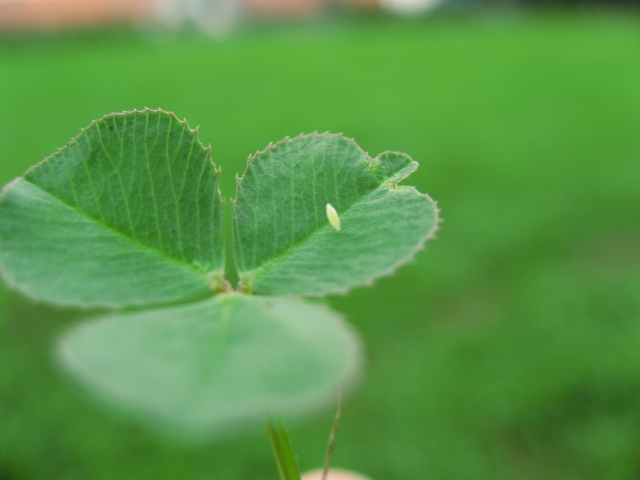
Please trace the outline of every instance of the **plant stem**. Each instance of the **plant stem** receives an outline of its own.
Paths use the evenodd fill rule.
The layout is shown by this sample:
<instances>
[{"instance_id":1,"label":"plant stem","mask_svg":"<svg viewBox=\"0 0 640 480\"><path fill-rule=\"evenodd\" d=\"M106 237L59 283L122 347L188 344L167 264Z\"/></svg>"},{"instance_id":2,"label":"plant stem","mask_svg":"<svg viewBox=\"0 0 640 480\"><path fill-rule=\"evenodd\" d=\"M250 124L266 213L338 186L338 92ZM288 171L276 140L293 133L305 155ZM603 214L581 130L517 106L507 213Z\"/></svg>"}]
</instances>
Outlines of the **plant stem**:
<instances>
[{"instance_id":1,"label":"plant stem","mask_svg":"<svg viewBox=\"0 0 640 480\"><path fill-rule=\"evenodd\" d=\"M326 480L328 475L332 457L335 444L336 435L341 413L341 394L342 393L338 392L338 402L336 415L333 424L329 439L325 461L325 463L322 474L322 480Z\"/></svg>"},{"instance_id":2,"label":"plant stem","mask_svg":"<svg viewBox=\"0 0 640 480\"><path fill-rule=\"evenodd\" d=\"M286 427L281 417L277 416L269 416L266 421L267 430L280 474L282 480L301 480L296 457L292 448L290 438L287 432Z\"/></svg>"}]
</instances>

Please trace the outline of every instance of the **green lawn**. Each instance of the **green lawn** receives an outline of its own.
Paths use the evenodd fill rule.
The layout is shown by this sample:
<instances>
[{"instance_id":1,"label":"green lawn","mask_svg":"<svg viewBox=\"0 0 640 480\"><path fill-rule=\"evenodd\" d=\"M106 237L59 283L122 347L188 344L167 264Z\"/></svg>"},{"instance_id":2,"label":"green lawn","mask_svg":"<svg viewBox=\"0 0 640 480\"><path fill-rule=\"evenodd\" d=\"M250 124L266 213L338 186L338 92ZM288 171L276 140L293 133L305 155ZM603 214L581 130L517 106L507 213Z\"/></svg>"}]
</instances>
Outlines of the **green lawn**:
<instances>
[{"instance_id":1,"label":"green lawn","mask_svg":"<svg viewBox=\"0 0 640 480\"><path fill-rule=\"evenodd\" d=\"M125 33L78 38L6 39L0 42L0 181L4 184L61 146L92 120L112 111L162 107L199 126L201 140L212 144L214 161L223 166L223 195L233 197L235 172L242 172L247 155L280 138L314 130L346 133L373 155L388 149L407 152L422 165L409 181L439 201L445 219L438 240L394 276L328 302L346 314L367 344L368 369L361 385L345 403L334 464L366 472L375 480L476 479L638 479L640 468L640 16L541 14L532 16L493 15L404 22L378 19L298 26L246 28L218 42L189 35L170 39ZM174 479L274 480L278 476L266 436L260 430L208 445L187 447L168 444L83 397L53 365L51 351L56 338L79 314L38 305L0 289L0 480L67 479L169 480ZM290 428L303 470L322 464L332 411Z\"/></svg>"}]
</instances>

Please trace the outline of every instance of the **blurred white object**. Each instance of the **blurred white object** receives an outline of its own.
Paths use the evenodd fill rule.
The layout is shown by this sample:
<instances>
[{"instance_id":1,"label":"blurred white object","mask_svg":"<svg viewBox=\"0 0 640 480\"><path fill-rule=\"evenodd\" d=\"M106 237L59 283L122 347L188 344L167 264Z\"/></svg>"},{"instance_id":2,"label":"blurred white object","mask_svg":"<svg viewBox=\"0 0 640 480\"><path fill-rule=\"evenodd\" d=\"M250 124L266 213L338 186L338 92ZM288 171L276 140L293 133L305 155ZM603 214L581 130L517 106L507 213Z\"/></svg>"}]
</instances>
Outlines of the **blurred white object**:
<instances>
[{"instance_id":1,"label":"blurred white object","mask_svg":"<svg viewBox=\"0 0 640 480\"><path fill-rule=\"evenodd\" d=\"M357 473L344 470L336 469L331 469L328 474L326 480L370 480L369 478ZM323 471L321 469L308 472L302 475L301 480L322 480L322 475Z\"/></svg>"},{"instance_id":2,"label":"blurred white object","mask_svg":"<svg viewBox=\"0 0 640 480\"><path fill-rule=\"evenodd\" d=\"M172 28L179 28L186 24L196 25L199 29L213 36L219 36L228 32L240 19L242 12L241 0L157 0L156 7L156 16L162 25Z\"/></svg>"},{"instance_id":3,"label":"blurred white object","mask_svg":"<svg viewBox=\"0 0 640 480\"><path fill-rule=\"evenodd\" d=\"M392 12L405 15L413 15L423 13L436 8L442 3L442 0L379 0L381 7Z\"/></svg>"},{"instance_id":4,"label":"blurred white object","mask_svg":"<svg viewBox=\"0 0 640 480\"><path fill-rule=\"evenodd\" d=\"M239 0L187 0L187 5L188 13L193 22L202 30L212 35L219 35L227 32L239 21L242 10Z\"/></svg>"},{"instance_id":5,"label":"blurred white object","mask_svg":"<svg viewBox=\"0 0 640 480\"><path fill-rule=\"evenodd\" d=\"M160 24L168 28L177 29L181 28L187 21L186 9L185 9L182 1L178 0L157 0L155 7L155 15Z\"/></svg>"}]
</instances>

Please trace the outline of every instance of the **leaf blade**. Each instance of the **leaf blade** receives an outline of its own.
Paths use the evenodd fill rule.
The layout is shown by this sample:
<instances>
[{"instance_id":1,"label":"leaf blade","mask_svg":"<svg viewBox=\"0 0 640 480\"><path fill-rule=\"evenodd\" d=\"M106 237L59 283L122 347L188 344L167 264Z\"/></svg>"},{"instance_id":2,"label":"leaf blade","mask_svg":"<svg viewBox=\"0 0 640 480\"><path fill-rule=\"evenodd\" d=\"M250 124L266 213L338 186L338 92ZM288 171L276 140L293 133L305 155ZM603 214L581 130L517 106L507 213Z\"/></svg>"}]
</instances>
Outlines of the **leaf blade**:
<instances>
[{"instance_id":1,"label":"leaf blade","mask_svg":"<svg viewBox=\"0 0 640 480\"><path fill-rule=\"evenodd\" d=\"M376 189L360 203L341 216L342 229L338 232L330 225L325 227L290 251L254 273L251 281L255 291L264 294L285 294L322 295L332 293L343 293L352 287L371 284L374 279L391 274L399 267L411 260L433 233L430 229L425 234L416 211L421 211L425 216L436 215L434 203L411 188L405 187L391 194L387 188ZM393 250L389 250L389 244L384 241L385 236L394 238ZM415 210L405 218L400 218L408 207ZM371 208L375 208L378 215L371 217ZM372 255L367 255L363 250L368 250ZM401 222L391 229L394 222Z\"/></svg>"},{"instance_id":2,"label":"leaf blade","mask_svg":"<svg viewBox=\"0 0 640 480\"><path fill-rule=\"evenodd\" d=\"M224 263L222 239L223 208L218 188L219 172L192 130L172 114L160 111L145 110L107 116L93 123L58 152L30 169L21 180L6 187L0 200L0 265L6 278L31 296L52 302L84 307L117 307L161 304L209 295L222 286ZM51 221L39 230L29 223L42 216L37 211L46 208L46 196L59 207L48 213L68 218L70 209L78 214L73 223L82 231L93 229L96 237L106 238L115 233L121 247L121 240L128 240L131 248L95 248L88 239L76 238L74 229L67 229L67 235ZM149 288L121 288L121 299L111 292L106 296L108 280L126 286L129 278L139 276L140 270L149 275ZM108 279L95 276L99 266L112 271L113 275ZM50 256L45 250L34 256L37 246L48 245L56 247ZM65 243L77 249L76 256L62 254ZM160 280L177 284L173 290L158 286ZM83 281L69 284L64 280L73 277L75 271ZM136 263L129 260L134 251L142 252ZM163 257L172 267L164 268L157 260ZM31 192L25 195L25 184L32 185ZM33 195L33 188L41 189L42 195ZM48 263L55 264L56 268L42 268ZM122 275L114 275L118 267Z\"/></svg>"},{"instance_id":3,"label":"leaf blade","mask_svg":"<svg viewBox=\"0 0 640 480\"><path fill-rule=\"evenodd\" d=\"M232 293L217 296L200 303L131 314L113 315L80 325L63 336L60 342L59 357L67 371L87 388L120 409L135 415L161 430L172 431L179 436L199 438L215 437L244 426L261 423L265 414L278 411L285 415L304 415L333 402L338 389L348 387L356 377L362 363L358 338L336 314L325 307L295 299L278 297L266 298Z\"/></svg>"},{"instance_id":4,"label":"leaf blade","mask_svg":"<svg viewBox=\"0 0 640 480\"><path fill-rule=\"evenodd\" d=\"M434 201L412 188L399 186L399 182L416 170L418 165L405 154L386 152L372 159L352 141L339 135L312 134L285 140L250 158L245 174L238 181L237 198L233 201L235 258L241 281L241 289L263 294L289 294L320 295L345 291L354 286L370 283L375 278L390 273L413 257L435 233L438 225L438 211ZM334 231L325 213L327 204L333 205L339 214L342 231Z\"/></svg>"},{"instance_id":5,"label":"leaf blade","mask_svg":"<svg viewBox=\"0 0 640 480\"><path fill-rule=\"evenodd\" d=\"M198 298L209 293L212 280L208 274L164 256L160 251L150 250L127 240L118 233L91 222L70 207L23 179L18 179L5 194L2 205L6 207L0 226L1 249L0 258L5 272L12 273L6 280L28 295L38 292L37 299L79 307L90 306L108 308L177 302L187 298ZM101 263L85 257L78 263L78 252L100 251L100 258L114 260ZM71 238L68 231L75 231ZM21 231L19 236L11 233ZM130 273L122 275L123 269ZM41 234L44 229L48 235Z\"/></svg>"}]
</instances>

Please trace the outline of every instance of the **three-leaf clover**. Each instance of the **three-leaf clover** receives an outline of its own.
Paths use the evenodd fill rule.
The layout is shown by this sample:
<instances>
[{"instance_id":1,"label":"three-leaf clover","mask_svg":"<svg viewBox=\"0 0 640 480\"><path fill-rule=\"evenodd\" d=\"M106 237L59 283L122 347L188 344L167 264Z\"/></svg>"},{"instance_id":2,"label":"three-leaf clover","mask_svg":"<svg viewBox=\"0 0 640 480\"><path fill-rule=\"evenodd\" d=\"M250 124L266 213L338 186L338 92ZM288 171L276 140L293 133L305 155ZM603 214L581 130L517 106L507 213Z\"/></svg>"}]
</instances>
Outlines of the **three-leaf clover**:
<instances>
[{"instance_id":1,"label":"three-leaf clover","mask_svg":"<svg viewBox=\"0 0 640 480\"><path fill-rule=\"evenodd\" d=\"M238 179L232 219L235 260L240 279L236 293L224 279L225 261L223 237L224 203L218 187L220 172L193 130L169 112L147 110L108 115L90 125L64 147L6 186L0 199L0 266L7 282L36 300L104 312L70 329L59 341L59 358L69 373L88 389L115 406L165 429L191 436L214 436L261 419L265 413L303 414L328 404L339 389L350 386L362 364L359 338L338 314L326 307L295 296L322 296L367 284L410 260L438 228L438 210L433 200L413 189L399 184L419 166L405 154L386 152L372 159L351 140L334 134L311 134L283 140L249 158L246 171Z\"/></svg>"}]
</instances>

